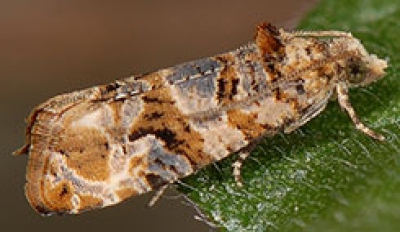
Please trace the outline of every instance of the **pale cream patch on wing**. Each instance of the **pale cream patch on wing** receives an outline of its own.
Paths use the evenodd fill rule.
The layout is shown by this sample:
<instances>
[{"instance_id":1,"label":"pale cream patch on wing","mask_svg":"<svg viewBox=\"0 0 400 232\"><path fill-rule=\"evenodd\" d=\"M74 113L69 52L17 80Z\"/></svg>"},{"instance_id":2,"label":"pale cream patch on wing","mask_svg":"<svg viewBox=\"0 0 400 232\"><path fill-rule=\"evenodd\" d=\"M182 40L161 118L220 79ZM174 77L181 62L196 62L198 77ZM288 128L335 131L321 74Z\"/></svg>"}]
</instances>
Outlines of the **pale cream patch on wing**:
<instances>
[{"instance_id":1,"label":"pale cream patch on wing","mask_svg":"<svg viewBox=\"0 0 400 232\"><path fill-rule=\"evenodd\" d=\"M104 105L103 106L98 108L94 110L89 113L85 112L82 117L79 117L79 115L73 116L75 115L71 115L72 119L71 124L72 127L93 127L101 129L105 126L109 126L113 124L114 117L111 110L108 106Z\"/></svg>"},{"instance_id":2,"label":"pale cream patch on wing","mask_svg":"<svg viewBox=\"0 0 400 232\"><path fill-rule=\"evenodd\" d=\"M274 97L269 97L257 102L260 104L253 104L245 109L249 112L257 114L256 122L260 124L266 124L274 126L282 125L285 118L292 117L295 113L293 109L289 103L285 103L277 101Z\"/></svg>"},{"instance_id":3,"label":"pale cream patch on wing","mask_svg":"<svg viewBox=\"0 0 400 232\"><path fill-rule=\"evenodd\" d=\"M236 151L248 144L242 132L236 129L229 126L228 123L226 114L222 115L217 118L205 120L191 120L191 124L194 129L201 134L204 140L204 146L203 151L208 154L212 155L217 161L229 155L232 151Z\"/></svg>"},{"instance_id":4,"label":"pale cream patch on wing","mask_svg":"<svg viewBox=\"0 0 400 232\"><path fill-rule=\"evenodd\" d=\"M185 115L189 115L194 114L200 111L203 111L218 107L218 103L214 97L213 96L205 97L200 95L196 90L196 88L190 89L185 90L185 93L183 93L181 88L171 85L173 86L170 86L171 95L172 99L176 102L176 107Z\"/></svg>"}]
</instances>

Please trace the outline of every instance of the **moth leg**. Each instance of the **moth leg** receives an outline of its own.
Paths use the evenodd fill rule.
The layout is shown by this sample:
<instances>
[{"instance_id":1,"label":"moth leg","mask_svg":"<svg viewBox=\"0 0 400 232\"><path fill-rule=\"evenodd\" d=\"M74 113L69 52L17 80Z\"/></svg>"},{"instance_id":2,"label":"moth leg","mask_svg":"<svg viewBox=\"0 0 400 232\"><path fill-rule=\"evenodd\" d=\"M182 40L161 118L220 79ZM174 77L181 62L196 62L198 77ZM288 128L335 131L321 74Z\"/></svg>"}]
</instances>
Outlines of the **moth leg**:
<instances>
[{"instance_id":1,"label":"moth leg","mask_svg":"<svg viewBox=\"0 0 400 232\"><path fill-rule=\"evenodd\" d=\"M327 97L321 100L313 105L311 105L307 111L300 119L284 128L284 133L288 134L297 129L301 126L305 124L309 121L315 117L321 112L324 110L331 95L328 95Z\"/></svg>"},{"instance_id":2,"label":"moth leg","mask_svg":"<svg viewBox=\"0 0 400 232\"><path fill-rule=\"evenodd\" d=\"M262 138L262 137L255 141L241 150L239 152L237 160L232 164L233 170L233 175L236 183L238 187L243 187L243 185L241 173L241 169L245 160L249 157L252 150L258 145Z\"/></svg>"},{"instance_id":3,"label":"moth leg","mask_svg":"<svg viewBox=\"0 0 400 232\"><path fill-rule=\"evenodd\" d=\"M339 105L346 111L356 127L359 130L365 134L377 140L383 141L385 138L384 136L380 134L375 132L371 129L364 125L358 117L350 102L348 92L348 87L344 84L339 84L336 88Z\"/></svg>"},{"instance_id":4,"label":"moth leg","mask_svg":"<svg viewBox=\"0 0 400 232\"><path fill-rule=\"evenodd\" d=\"M238 187L243 187L243 185L241 173L241 168L243 164L243 163L250 154L250 151L243 151L245 152L240 152L239 155L238 159L234 162L232 166L233 166L233 175L236 183Z\"/></svg>"},{"instance_id":5,"label":"moth leg","mask_svg":"<svg viewBox=\"0 0 400 232\"><path fill-rule=\"evenodd\" d=\"M169 186L171 184L169 183L167 184L166 184L160 187L153 196L148 204L149 207L151 207L155 205L155 204L161 197Z\"/></svg>"}]
</instances>

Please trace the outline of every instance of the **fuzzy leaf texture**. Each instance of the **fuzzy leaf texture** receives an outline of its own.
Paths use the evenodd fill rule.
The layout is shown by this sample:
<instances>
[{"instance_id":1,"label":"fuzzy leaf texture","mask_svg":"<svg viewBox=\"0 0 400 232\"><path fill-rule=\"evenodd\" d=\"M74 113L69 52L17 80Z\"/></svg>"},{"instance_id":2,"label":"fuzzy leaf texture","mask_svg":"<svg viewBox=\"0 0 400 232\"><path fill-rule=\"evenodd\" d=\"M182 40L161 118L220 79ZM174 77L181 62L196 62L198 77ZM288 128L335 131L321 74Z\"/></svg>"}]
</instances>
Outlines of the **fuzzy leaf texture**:
<instances>
[{"instance_id":1,"label":"fuzzy leaf texture","mask_svg":"<svg viewBox=\"0 0 400 232\"><path fill-rule=\"evenodd\" d=\"M231 165L235 159L235 155L184 180L178 189L185 194L223 231L400 231L400 106L400 10L400 3L396 0L360 0L356 1L338 0L323 0L303 21L298 28L306 30L339 30L352 32L354 36L360 39L369 52L389 60L387 75L380 81L366 88L351 90L351 101L361 119L370 127L386 136L386 142L376 141L356 130L346 113L342 112L336 101L332 101L324 112L300 129L288 135L281 134L271 138L266 138L261 145L256 148L245 162L242 171L244 182L244 188L237 187L233 178Z\"/></svg>"}]
</instances>

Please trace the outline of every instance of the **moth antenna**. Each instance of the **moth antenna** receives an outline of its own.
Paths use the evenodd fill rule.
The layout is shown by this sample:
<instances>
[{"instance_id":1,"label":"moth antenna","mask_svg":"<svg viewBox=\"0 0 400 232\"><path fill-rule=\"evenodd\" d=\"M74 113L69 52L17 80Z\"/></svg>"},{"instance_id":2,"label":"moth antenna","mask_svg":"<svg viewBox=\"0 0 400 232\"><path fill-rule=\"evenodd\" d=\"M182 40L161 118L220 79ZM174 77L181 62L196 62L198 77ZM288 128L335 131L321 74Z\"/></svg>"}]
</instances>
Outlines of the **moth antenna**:
<instances>
[{"instance_id":1,"label":"moth antenna","mask_svg":"<svg viewBox=\"0 0 400 232\"><path fill-rule=\"evenodd\" d=\"M287 32L282 29L280 29L280 34L286 39L290 39L296 37L353 37L351 33L350 32L336 31L297 31Z\"/></svg>"}]
</instances>

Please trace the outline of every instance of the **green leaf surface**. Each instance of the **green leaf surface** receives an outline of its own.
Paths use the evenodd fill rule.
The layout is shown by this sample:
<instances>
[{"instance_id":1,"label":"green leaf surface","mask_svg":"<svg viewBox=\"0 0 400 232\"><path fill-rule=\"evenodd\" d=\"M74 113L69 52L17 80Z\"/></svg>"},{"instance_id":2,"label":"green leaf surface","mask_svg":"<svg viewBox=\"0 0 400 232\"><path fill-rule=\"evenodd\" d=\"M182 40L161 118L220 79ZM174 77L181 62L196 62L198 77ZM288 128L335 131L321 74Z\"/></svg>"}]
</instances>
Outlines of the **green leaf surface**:
<instances>
[{"instance_id":1,"label":"green leaf surface","mask_svg":"<svg viewBox=\"0 0 400 232\"><path fill-rule=\"evenodd\" d=\"M336 102L331 102L323 113L300 129L288 135L281 134L264 140L246 161L242 171L245 187L238 188L233 179L231 164L235 159L235 155L186 179L179 187L211 220L223 230L232 231L400 231L400 125L400 3L396 0L360 0L356 1L338 0L323 0L316 8L301 24L300 28L308 30L334 30L351 31L355 37L360 38L369 52L388 58L389 64L386 77L370 87L351 90L351 101L361 119L373 129L385 135L387 140L383 142L376 141L357 131L345 113L341 111Z\"/></svg>"}]
</instances>

